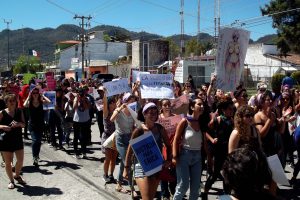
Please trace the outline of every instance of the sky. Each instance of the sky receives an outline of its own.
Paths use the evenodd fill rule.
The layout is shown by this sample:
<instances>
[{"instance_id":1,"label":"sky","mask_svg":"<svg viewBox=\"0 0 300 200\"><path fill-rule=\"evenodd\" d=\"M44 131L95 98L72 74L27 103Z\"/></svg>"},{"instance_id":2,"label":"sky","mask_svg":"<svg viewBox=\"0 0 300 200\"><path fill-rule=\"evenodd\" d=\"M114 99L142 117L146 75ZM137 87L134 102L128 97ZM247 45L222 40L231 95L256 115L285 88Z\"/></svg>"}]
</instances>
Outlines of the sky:
<instances>
[{"instance_id":1,"label":"sky","mask_svg":"<svg viewBox=\"0 0 300 200\"><path fill-rule=\"evenodd\" d=\"M128 30L137 32L144 31L157 34L164 36L169 36L181 33L180 9L180 0L0 0L1 4L0 11L0 32L8 27L4 20L10 22L9 27L12 31L26 27L36 29L47 28L45 27L55 28L62 24L70 24L79 25L79 19L74 19L75 14L82 16L92 16L90 23L92 27L104 24L107 25L119 26ZM255 40L267 34L273 34L277 32L272 27L272 22L271 18L261 16L260 8L271 1L269 0L220 0L220 22L221 26L228 26L237 21L236 25L251 32L250 37ZM184 33L190 35L196 35L198 30L197 14L198 8L198 0L184 0ZM214 0L200 0L200 31L214 35Z\"/></svg>"}]
</instances>

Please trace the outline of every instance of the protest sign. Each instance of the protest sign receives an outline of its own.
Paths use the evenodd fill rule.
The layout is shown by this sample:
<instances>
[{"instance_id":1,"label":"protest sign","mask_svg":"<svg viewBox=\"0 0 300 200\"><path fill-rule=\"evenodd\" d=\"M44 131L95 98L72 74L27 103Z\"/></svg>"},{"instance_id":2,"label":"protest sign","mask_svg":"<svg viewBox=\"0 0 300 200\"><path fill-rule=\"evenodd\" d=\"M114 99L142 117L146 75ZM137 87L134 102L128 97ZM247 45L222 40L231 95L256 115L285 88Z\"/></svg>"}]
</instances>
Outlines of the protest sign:
<instances>
[{"instance_id":1,"label":"protest sign","mask_svg":"<svg viewBox=\"0 0 300 200\"><path fill-rule=\"evenodd\" d=\"M140 89L141 91L141 95L142 99L150 98L153 99L162 99L166 98L168 99L172 99L174 98L173 85L172 87L173 79L173 75L171 74L140 74L140 79L141 85Z\"/></svg>"},{"instance_id":2,"label":"protest sign","mask_svg":"<svg viewBox=\"0 0 300 200\"><path fill-rule=\"evenodd\" d=\"M242 72L244 68L244 62L249 41L250 32L241 29L231 28L225 28L220 31L218 42L217 54L216 59L216 76L217 78L216 83L216 87L225 91L233 91L240 84L240 80Z\"/></svg>"},{"instance_id":3,"label":"protest sign","mask_svg":"<svg viewBox=\"0 0 300 200\"><path fill-rule=\"evenodd\" d=\"M104 100L100 99L96 101L95 100L95 104L98 111L102 111L103 109L103 101Z\"/></svg>"},{"instance_id":4,"label":"protest sign","mask_svg":"<svg viewBox=\"0 0 300 200\"><path fill-rule=\"evenodd\" d=\"M162 169L163 159L160 149L159 149L152 132L149 131L138 137L134 139L130 140L130 144L134 152L136 157L141 165L144 172L146 176L150 176L158 172Z\"/></svg>"},{"instance_id":5,"label":"protest sign","mask_svg":"<svg viewBox=\"0 0 300 200\"><path fill-rule=\"evenodd\" d=\"M131 91L131 89L129 88L127 79L119 79L121 80L117 80L103 83L103 85L106 89L107 93L107 97L122 93Z\"/></svg>"},{"instance_id":6,"label":"protest sign","mask_svg":"<svg viewBox=\"0 0 300 200\"><path fill-rule=\"evenodd\" d=\"M137 102L134 102L127 105L127 106L134 111L137 112Z\"/></svg>"},{"instance_id":7,"label":"protest sign","mask_svg":"<svg viewBox=\"0 0 300 200\"><path fill-rule=\"evenodd\" d=\"M182 95L179 97L175 99L172 99L171 101L172 109L177 109L183 105L184 104L189 104L189 96L184 94L185 95Z\"/></svg>"},{"instance_id":8,"label":"protest sign","mask_svg":"<svg viewBox=\"0 0 300 200\"><path fill-rule=\"evenodd\" d=\"M44 104L43 107L44 110L54 109L56 104L56 92L54 91L48 91L44 93L44 97L45 95L51 102L48 104Z\"/></svg>"},{"instance_id":9,"label":"protest sign","mask_svg":"<svg viewBox=\"0 0 300 200\"><path fill-rule=\"evenodd\" d=\"M175 134L176 129L178 124L182 119L182 116L180 115L174 115L176 116L172 116L167 118L161 118L158 120L160 124L164 127L168 135L168 136L170 140L171 137L172 139Z\"/></svg>"},{"instance_id":10,"label":"protest sign","mask_svg":"<svg viewBox=\"0 0 300 200\"><path fill-rule=\"evenodd\" d=\"M141 127L142 123L142 122L137 119L137 111L132 109L137 107L132 105L130 106L132 107L128 106L131 104L128 105L127 106L128 110L133 118L135 122L137 127ZM135 101L134 103L136 103Z\"/></svg>"},{"instance_id":11,"label":"protest sign","mask_svg":"<svg viewBox=\"0 0 300 200\"><path fill-rule=\"evenodd\" d=\"M272 177L275 182L284 185L290 185L288 179L287 179L282 166L277 154L274 155L267 158L267 159L269 166L270 169L272 173Z\"/></svg>"},{"instance_id":12,"label":"protest sign","mask_svg":"<svg viewBox=\"0 0 300 200\"><path fill-rule=\"evenodd\" d=\"M150 74L150 72L139 71L133 70L132 73L132 82L135 83L136 81L140 81L140 74Z\"/></svg>"},{"instance_id":13,"label":"protest sign","mask_svg":"<svg viewBox=\"0 0 300 200\"><path fill-rule=\"evenodd\" d=\"M10 87L10 92L16 95L17 98L19 96L20 88L20 87L16 85L12 85L14 86Z\"/></svg>"}]
</instances>

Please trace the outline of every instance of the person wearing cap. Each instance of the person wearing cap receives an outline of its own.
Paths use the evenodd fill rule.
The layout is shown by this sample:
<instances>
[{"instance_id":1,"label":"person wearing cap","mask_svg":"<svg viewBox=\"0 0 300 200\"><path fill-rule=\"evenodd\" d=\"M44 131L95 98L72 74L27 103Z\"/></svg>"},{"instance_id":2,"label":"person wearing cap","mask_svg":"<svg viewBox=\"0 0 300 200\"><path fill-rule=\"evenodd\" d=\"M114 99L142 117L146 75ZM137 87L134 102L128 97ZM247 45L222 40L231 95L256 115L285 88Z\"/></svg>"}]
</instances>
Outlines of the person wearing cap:
<instances>
[{"instance_id":1,"label":"person wearing cap","mask_svg":"<svg viewBox=\"0 0 300 200\"><path fill-rule=\"evenodd\" d=\"M131 136L131 134L134 128L134 120L129 111L127 107L128 104L135 102L135 97L130 93L125 93L122 98L122 101L114 111L110 119L111 121L115 123L115 129L116 127L115 134L116 146L117 150L120 155L121 159L119 173L117 178L117 182L116 191L119 192L123 193L127 193L127 190L126 190L122 187L123 177L124 166L125 158ZM129 178L129 184L133 192L134 188L132 184L131 178Z\"/></svg>"},{"instance_id":2,"label":"person wearing cap","mask_svg":"<svg viewBox=\"0 0 300 200\"><path fill-rule=\"evenodd\" d=\"M138 115L138 119L143 121L141 128L137 128L133 131L131 139L137 138L142 135L146 132L150 131L153 135L160 150L162 150L163 143L167 149L167 160L162 167L169 167L171 163L171 146L169 142L169 139L165 130L163 126L157 123L159 113L156 104L150 102L143 107L142 112L143 117L139 116ZM139 189L141 193L142 199L147 199L149 200L154 199L160 180L159 177L159 173L156 173L150 176L146 176L139 162L135 158L136 163L135 163L134 177ZM133 152L131 147L129 146L126 156L125 167L125 171L124 176L127 177L130 172L131 165Z\"/></svg>"},{"instance_id":3,"label":"person wearing cap","mask_svg":"<svg viewBox=\"0 0 300 200\"><path fill-rule=\"evenodd\" d=\"M267 87L267 85L263 82L261 82L257 84L257 94L254 95L250 97L249 102L248 100L248 105L255 109L257 108L259 99L259 96L266 91Z\"/></svg>"},{"instance_id":4,"label":"person wearing cap","mask_svg":"<svg viewBox=\"0 0 300 200\"><path fill-rule=\"evenodd\" d=\"M283 86L287 85L289 88L289 89L293 88L294 84L295 86L295 81L291 76L291 72L287 72L285 77L283 78L282 83L281 85Z\"/></svg>"}]
</instances>

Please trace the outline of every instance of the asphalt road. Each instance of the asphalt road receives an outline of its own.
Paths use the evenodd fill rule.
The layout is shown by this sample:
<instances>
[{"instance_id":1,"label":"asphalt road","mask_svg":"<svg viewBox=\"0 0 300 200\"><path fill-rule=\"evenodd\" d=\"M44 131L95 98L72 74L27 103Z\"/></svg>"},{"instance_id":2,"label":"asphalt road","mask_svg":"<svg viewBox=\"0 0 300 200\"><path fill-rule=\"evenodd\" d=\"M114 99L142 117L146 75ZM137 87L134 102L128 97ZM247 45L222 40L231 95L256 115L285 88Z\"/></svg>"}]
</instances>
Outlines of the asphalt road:
<instances>
[{"instance_id":1,"label":"asphalt road","mask_svg":"<svg viewBox=\"0 0 300 200\"><path fill-rule=\"evenodd\" d=\"M40 167L37 168L32 165L31 146L31 140L25 140L25 158L23 170L23 177L27 180L27 185L23 186L17 184L14 190L6 189L9 182L4 168L0 168L0 200L49 200L53 199L58 200L81 200L106 199L104 200L119 199L126 200L132 197L128 194L122 194L115 191L115 184L110 184L106 185L102 179L103 171L103 163L101 162L103 155L100 149L100 141L98 128L97 124L92 126L92 137L93 145L88 146L88 159L79 159L73 158L73 148L66 148L66 150L55 150L46 143L42 145L40 156ZM291 187L281 186L280 194L287 199L300 199L300 190L292 190ZM213 186L209 194L209 199L216 199L219 197L216 194L222 189L222 182L217 181ZM291 176L292 169L287 166L286 171L287 177ZM114 175L116 178L119 166L117 165ZM201 178L205 181L206 175Z\"/></svg>"}]
</instances>

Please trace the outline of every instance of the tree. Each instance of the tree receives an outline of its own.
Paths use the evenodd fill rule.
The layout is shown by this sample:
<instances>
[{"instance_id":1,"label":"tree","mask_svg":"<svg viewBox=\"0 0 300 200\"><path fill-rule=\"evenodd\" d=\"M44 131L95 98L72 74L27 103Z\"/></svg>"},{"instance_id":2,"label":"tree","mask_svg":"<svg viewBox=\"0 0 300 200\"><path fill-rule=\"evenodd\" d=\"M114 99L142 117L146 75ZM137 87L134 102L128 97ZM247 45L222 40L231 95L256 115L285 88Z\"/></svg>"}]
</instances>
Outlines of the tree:
<instances>
[{"instance_id":1,"label":"tree","mask_svg":"<svg viewBox=\"0 0 300 200\"><path fill-rule=\"evenodd\" d=\"M39 71L43 71L44 67L42 66L39 58L38 57L30 56L25 56L23 55L19 57L16 64L13 69L13 73L16 74L30 73L34 73L33 74Z\"/></svg>"},{"instance_id":2,"label":"tree","mask_svg":"<svg viewBox=\"0 0 300 200\"><path fill-rule=\"evenodd\" d=\"M201 51L202 47L200 43L199 45L196 39L190 39L192 40L187 41L186 46L186 56L189 56L192 52L195 55L200 55L201 53Z\"/></svg>"},{"instance_id":3,"label":"tree","mask_svg":"<svg viewBox=\"0 0 300 200\"><path fill-rule=\"evenodd\" d=\"M172 60L178 56L180 52L180 49L178 45L169 37L170 38L165 38L165 40L169 42L169 56L170 60Z\"/></svg>"},{"instance_id":4,"label":"tree","mask_svg":"<svg viewBox=\"0 0 300 200\"><path fill-rule=\"evenodd\" d=\"M281 52L285 56L291 50L297 53L300 53L300 11L295 9L300 7L300 0L271 0L270 3L265 5L265 7L261 8L262 15L268 15L275 14L272 15L273 23L273 28L277 28L277 32L278 38L276 43ZM292 9L294 11L288 11Z\"/></svg>"}]
</instances>

